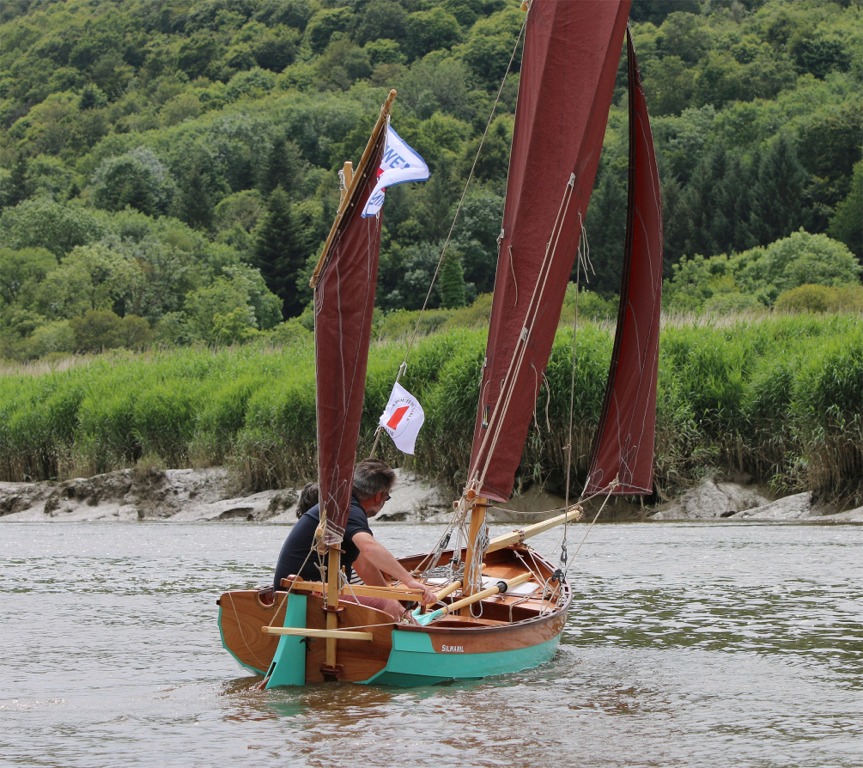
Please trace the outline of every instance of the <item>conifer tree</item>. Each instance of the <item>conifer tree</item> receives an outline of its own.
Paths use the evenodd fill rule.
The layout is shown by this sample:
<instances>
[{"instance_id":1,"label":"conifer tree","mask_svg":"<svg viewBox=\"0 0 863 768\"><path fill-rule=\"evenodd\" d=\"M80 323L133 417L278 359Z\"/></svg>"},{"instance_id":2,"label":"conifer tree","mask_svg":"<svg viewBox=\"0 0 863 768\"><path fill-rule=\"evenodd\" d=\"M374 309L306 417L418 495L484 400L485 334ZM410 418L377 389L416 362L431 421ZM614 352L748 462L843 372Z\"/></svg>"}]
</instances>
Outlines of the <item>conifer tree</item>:
<instances>
[{"instance_id":1,"label":"conifer tree","mask_svg":"<svg viewBox=\"0 0 863 768\"><path fill-rule=\"evenodd\" d=\"M453 308L464 306L466 302L464 274L459 253L449 252L445 258L441 270L441 277L440 290L442 307Z\"/></svg>"},{"instance_id":2,"label":"conifer tree","mask_svg":"<svg viewBox=\"0 0 863 768\"><path fill-rule=\"evenodd\" d=\"M582 249L589 248L589 256L595 272L586 276L582 274L578 277L582 283L587 283L592 290L604 294L616 294L620 290L622 258L626 224L626 176L605 168L601 174L600 181L591 198L586 219L587 240L581 243ZM575 279L578 264L574 264L572 278Z\"/></svg>"},{"instance_id":3,"label":"conifer tree","mask_svg":"<svg viewBox=\"0 0 863 768\"><path fill-rule=\"evenodd\" d=\"M211 229L213 224L214 210L215 204L213 198L214 192L220 191L218 182L213 171L214 165L212 160L206 152L201 151L196 153L194 157L190 159L185 173L179 184L179 190L176 201L180 218L191 226L196 228Z\"/></svg>"},{"instance_id":4,"label":"conifer tree","mask_svg":"<svg viewBox=\"0 0 863 768\"><path fill-rule=\"evenodd\" d=\"M282 302L282 315L284 319L300 315L303 308L297 289L297 274L303 267L307 254L303 253L298 245L295 227L288 195L281 187L276 187L268 201L268 211L257 231L255 245L255 265L260 271L268 287Z\"/></svg>"},{"instance_id":5,"label":"conifer tree","mask_svg":"<svg viewBox=\"0 0 863 768\"><path fill-rule=\"evenodd\" d=\"M4 194L0 198L0 208L5 207L13 207L27 198L27 186L28 164L27 158L23 153L19 153L16 158L11 170Z\"/></svg>"},{"instance_id":6,"label":"conifer tree","mask_svg":"<svg viewBox=\"0 0 863 768\"><path fill-rule=\"evenodd\" d=\"M263 193L268 194L280 186L292 196L298 186L301 164L301 157L300 152L296 144L282 135L275 138L265 164L261 186Z\"/></svg>"},{"instance_id":7,"label":"conifer tree","mask_svg":"<svg viewBox=\"0 0 863 768\"><path fill-rule=\"evenodd\" d=\"M757 165L757 177L753 186L752 209L752 229L758 243L764 245L785 237L801 228L806 228L810 220L807 193L808 174L798 159L795 146L786 134L780 134L761 157Z\"/></svg>"}]
</instances>

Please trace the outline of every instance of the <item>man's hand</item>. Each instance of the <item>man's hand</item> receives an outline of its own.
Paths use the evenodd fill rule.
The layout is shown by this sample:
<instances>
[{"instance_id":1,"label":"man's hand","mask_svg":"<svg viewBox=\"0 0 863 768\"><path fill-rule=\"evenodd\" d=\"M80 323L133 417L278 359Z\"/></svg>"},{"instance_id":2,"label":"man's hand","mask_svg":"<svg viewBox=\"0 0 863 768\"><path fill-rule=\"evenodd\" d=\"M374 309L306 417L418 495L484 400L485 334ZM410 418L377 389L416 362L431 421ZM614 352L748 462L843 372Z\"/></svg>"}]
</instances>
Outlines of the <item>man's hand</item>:
<instances>
[{"instance_id":1,"label":"man's hand","mask_svg":"<svg viewBox=\"0 0 863 768\"><path fill-rule=\"evenodd\" d=\"M433 604L437 602L437 594L426 585L415 579L413 579L403 583L410 589L417 590L422 590L422 596L420 599L421 604L425 606Z\"/></svg>"}]
</instances>

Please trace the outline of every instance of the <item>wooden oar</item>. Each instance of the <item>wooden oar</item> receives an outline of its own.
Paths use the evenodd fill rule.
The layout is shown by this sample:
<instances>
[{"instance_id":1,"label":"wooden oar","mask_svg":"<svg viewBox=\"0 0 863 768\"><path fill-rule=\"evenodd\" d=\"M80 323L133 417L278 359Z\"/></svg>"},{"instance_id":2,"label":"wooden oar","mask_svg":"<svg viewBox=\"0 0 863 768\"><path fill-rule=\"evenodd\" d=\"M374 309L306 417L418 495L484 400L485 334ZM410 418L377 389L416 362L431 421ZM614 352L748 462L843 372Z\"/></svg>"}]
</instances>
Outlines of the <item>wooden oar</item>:
<instances>
[{"instance_id":1,"label":"wooden oar","mask_svg":"<svg viewBox=\"0 0 863 768\"><path fill-rule=\"evenodd\" d=\"M500 581L495 585L436 610L428 614L420 614L415 611L414 616L419 623L424 626L441 617L486 598L504 592L513 587L529 581L535 576L530 572L526 572L507 581Z\"/></svg>"}]
</instances>

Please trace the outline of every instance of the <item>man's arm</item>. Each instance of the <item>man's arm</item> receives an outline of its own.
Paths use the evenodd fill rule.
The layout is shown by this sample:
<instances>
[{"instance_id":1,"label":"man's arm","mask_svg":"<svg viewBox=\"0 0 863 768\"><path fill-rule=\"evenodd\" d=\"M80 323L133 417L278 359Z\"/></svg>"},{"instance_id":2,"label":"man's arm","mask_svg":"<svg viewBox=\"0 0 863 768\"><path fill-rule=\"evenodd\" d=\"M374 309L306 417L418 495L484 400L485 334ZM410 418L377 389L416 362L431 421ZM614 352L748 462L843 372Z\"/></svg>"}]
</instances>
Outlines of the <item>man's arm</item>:
<instances>
[{"instance_id":1,"label":"man's arm","mask_svg":"<svg viewBox=\"0 0 863 768\"><path fill-rule=\"evenodd\" d=\"M358 532L353 537L353 542L360 552L360 556L354 563L354 568L367 584L366 573L373 581L385 573L398 580L411 589L419 589L423 590L422 604L426 605L436 602L436 594L424 584L418 580L399 563L393 555L370 534L365 532Z\"/></svg>"}]
</instances>

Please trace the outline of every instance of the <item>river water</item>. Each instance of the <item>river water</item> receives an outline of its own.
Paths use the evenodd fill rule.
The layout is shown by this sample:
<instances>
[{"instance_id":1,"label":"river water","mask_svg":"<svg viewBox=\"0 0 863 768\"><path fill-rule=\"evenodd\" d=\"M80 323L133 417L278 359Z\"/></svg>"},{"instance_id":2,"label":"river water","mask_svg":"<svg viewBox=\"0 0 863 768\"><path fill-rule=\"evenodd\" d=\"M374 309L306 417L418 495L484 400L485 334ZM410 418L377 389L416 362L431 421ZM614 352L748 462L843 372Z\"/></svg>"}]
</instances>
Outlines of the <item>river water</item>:
<instances>
[{"instance_id":1,"label":"river water","mask_svg":"<svg viewBox=\"0 0 863 768\"><path fill-rule=\"evenodd\" d=\"M215 599L223 589L266 583L286 528L264 524L92 523L0 523L0 765L113 768L117 766L312 766L376 768L380 766L576 766L686 766L859 768L863 761L863 526L641 523L596 525L580 548L586 525L569 528L567 549L576 598L559 654L550 665L502 678L416 689L332 685L261 692L219 646ZM433 545L438 530L430 525L377 523L376 536L400 556ZM557 560L560 533L541 536L539 549Z\"/></svg>"}]
</instances>

